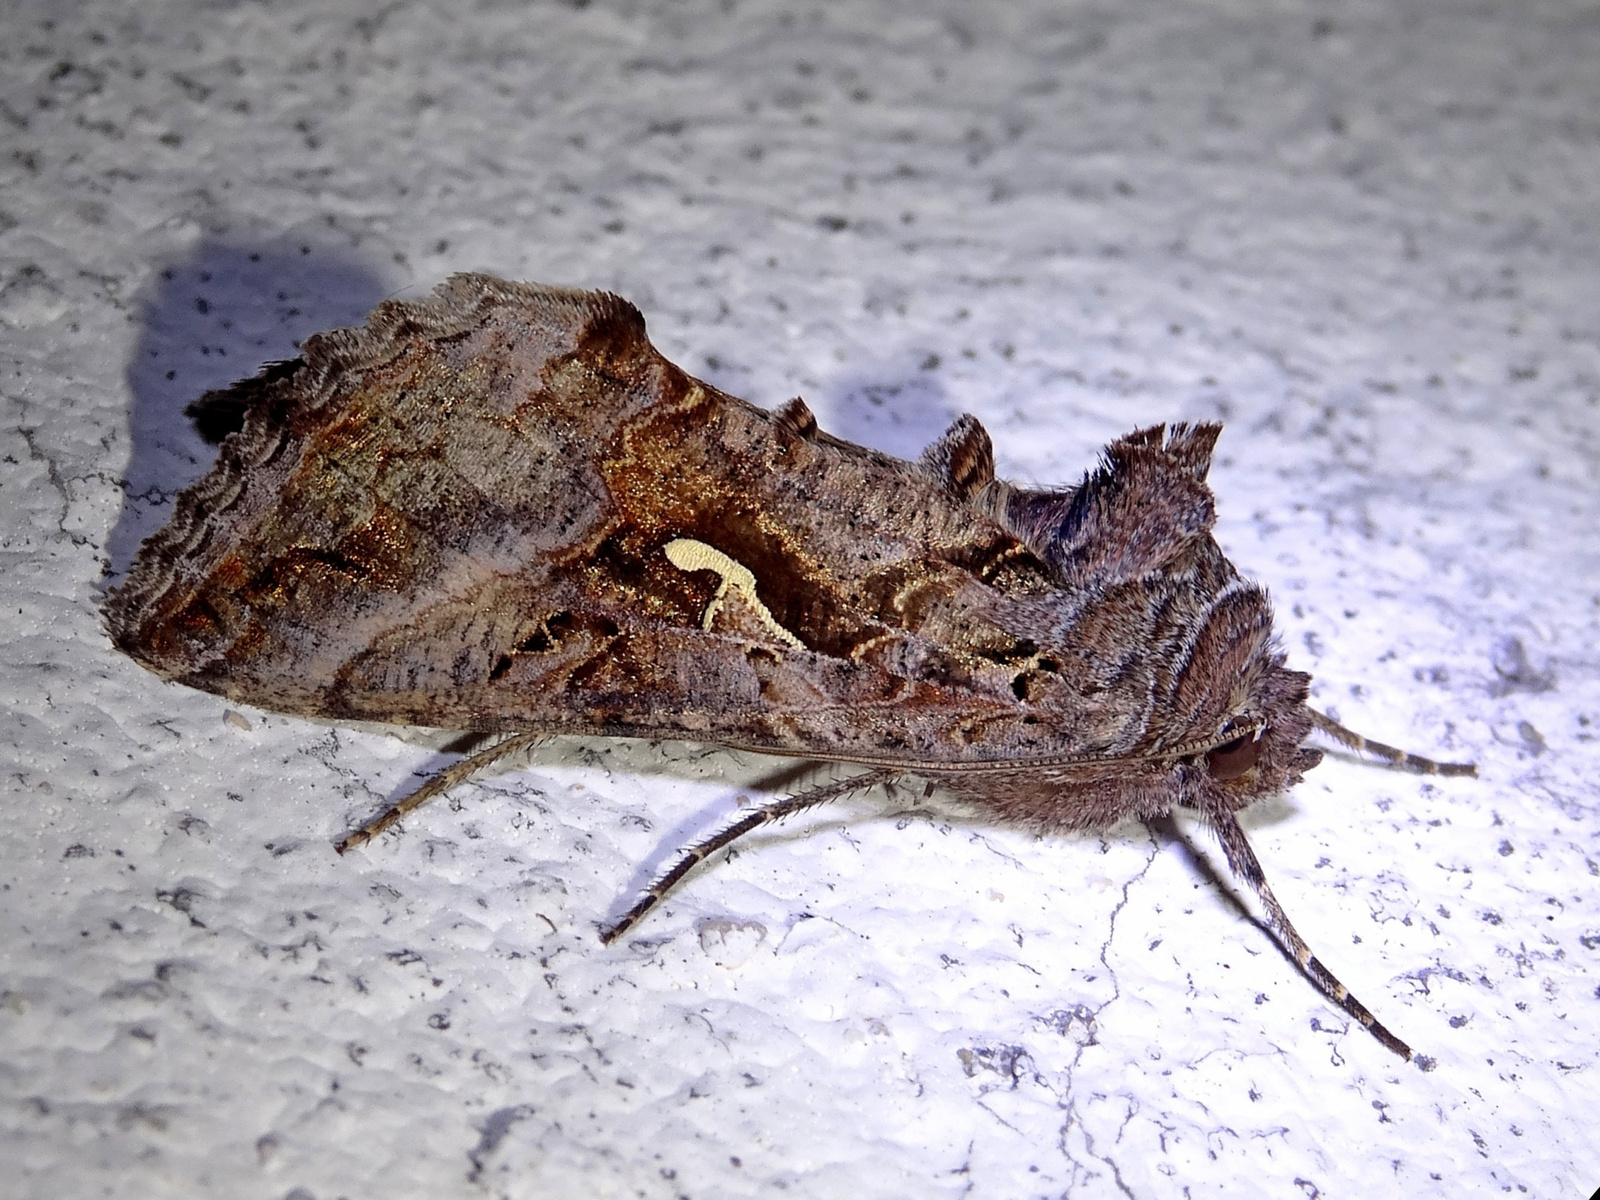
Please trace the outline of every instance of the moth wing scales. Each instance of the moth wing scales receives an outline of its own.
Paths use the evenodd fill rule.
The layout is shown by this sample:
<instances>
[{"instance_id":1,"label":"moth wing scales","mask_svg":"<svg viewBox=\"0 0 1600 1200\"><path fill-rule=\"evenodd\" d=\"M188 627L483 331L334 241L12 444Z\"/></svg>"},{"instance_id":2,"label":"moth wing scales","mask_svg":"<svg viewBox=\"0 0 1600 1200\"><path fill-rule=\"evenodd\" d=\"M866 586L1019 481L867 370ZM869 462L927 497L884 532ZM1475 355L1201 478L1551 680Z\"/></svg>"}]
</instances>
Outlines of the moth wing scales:
<instances>
[{"instance_id":1,"label":"moth wing scales","mask_svg":"<svg viewBox=\"0 0 1600 1200\"><path fill-rule=\"evenodd\" d=\"M900 739L917 758L960 757L984 752L942 732L1009 705L1005 696L975 694L951 683L909 682L870 664L787 664L795 683L769 686L743 706L737 662L707 673L703 659L731 651L702 637L686 652L681 633L698 624L655 589L595 586L595 553L632 540L640 560L666 542L672 521L705 522L704 514L653 510L616 489L631 479L621 467L607 478L596 455L618 454L618 431L635 430L633 453L692 395L695 422L760 431L771 417L685 377L650 348L638 310L612 296L457 276L425 302L386 302L364 328L308 338L305 358L240 385L242 426L227 438L216 467L178 506L197 534L177 540L178 518L146 548L106 610L117 642L161 674L247 702L303 715L395 720L454 728L581 727L601 713L644 729L645 715L676 707L701 737L763 738L791 752L838 746L840 730L883 724L882 697L917 706L922 735L863 737L862 748L881 754ZM987 520L949 503L923 500L916 505L946 543L998 536ZM883 456L820 436L815 472L848 470L892 480ZM571 624L564 653L517 652L532 628L557 611ZM680 685L629 699L604 679L677 662L660 681ZM890 525L875 537L894 556L922 550L922 529ZM829 717L785 711L783 697L831 697ZM817 531L792 524L775 537L803 548ZM772 619L766 630L792 651L804 640ZM779 743L774 730L810 728L809 741ZM815 523L817 506L789 504L791 520ZM809 603L844 611L849 602L823 592ZM790 404L786 418L810 429L809 410ZM771 710L754 725L747 719L759 700ZM598 680L588 689L571 685L586 670ZM681 668L684 657L702 660L698 673Z\"/></svg>"}]
</instances>

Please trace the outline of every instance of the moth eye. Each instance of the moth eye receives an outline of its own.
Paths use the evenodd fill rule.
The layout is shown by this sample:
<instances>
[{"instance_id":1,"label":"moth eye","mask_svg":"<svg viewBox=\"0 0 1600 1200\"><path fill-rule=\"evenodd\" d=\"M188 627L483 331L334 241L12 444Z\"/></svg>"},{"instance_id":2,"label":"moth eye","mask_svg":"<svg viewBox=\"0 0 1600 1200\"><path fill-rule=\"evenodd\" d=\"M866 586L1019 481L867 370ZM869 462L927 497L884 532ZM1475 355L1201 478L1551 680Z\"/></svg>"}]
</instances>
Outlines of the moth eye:
<instances>
[{"instance_id":1,"label":"moth eye","mask_svg":"<svg viewBox=\"0 0 1600 1200\"><path fill-rule=\"evenodd\" d=\"M1240 777L1250 770L1258 761L1262 744L1258 730L1240 736L1207 752L1206 759L1211 775L1218 781L1229 781Z\"/></svg>"}]
</instances>

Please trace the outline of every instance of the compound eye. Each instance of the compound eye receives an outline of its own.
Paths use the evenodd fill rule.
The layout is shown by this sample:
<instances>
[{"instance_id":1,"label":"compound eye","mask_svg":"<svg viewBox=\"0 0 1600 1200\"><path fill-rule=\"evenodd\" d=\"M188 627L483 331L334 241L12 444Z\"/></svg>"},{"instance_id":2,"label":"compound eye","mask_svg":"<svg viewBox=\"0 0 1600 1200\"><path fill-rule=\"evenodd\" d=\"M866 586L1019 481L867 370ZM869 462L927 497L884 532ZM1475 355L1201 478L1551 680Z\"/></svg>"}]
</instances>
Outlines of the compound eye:
<instances>
[{"instance_id":1,"label":"compound eye","mask_svg":"<svg viewBox=\"0 0 1600 1200\"><path fill-rule=\"evenodd\" d=\"M1256 765L1261 751L1261 730L1247 733L1209 751L1206 756L1208 768L1214 779L1224 782L1239 778Z\"/></svg>"}]
</instances>

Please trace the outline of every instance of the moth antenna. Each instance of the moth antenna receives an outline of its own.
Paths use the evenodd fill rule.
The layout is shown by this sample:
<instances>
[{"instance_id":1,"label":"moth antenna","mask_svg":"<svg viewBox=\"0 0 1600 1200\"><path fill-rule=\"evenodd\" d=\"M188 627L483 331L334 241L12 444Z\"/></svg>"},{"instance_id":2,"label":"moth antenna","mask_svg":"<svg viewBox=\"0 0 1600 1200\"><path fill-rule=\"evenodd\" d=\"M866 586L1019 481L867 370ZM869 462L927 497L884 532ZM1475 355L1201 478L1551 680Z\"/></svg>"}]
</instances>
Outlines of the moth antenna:
<instances>
[{"instance_id":1,"label":"moth antenna","mask_svg":"<svg viewBox=\"0 0 1600 1200\"><path fill-rule=\"evenodd\" d=\"M1326 715L1313 709L1308 709L1314 726L1341 744L1359 753L1369 754L1386 762L1418 773L1451 776L1477 776L1476 763L1451 763L1434 761L1367 738L1347 728Z\"/></svg>"},{"instance_id":2,"label":"moth antenna","mask_svg":"<svg viewBox=\"0 0 1600 1200\"><path fill-rule=\"evenodd\" d=\"M542 734L518 734L496 743L435 774L420 787L335 844L336 853L342 854L371 840L435 797L448 791L499 760L532 747L544 739Z\"/></svg>"},{"instance_id":3,"label":"moth antenna","mask_svg":"<svg viewBox=\"0 0 1600 1200\"><path fill-rule=\"evenodd\" d=\"M1262 867L1232 811L1220 809L1205 813L1216 831L1229 866L1234 876L1251 888L1262 904L1266 914L1268 929L1279 943L1294 959L1309 979L1330 999L1374 1035L1379 1042L1408 1061L1413 1057L1411 1048L1382 1024L1314 955L1296 930L1267 884Z\"/></svg>"},{"instance_id":4,"label":"moth antenna","mask_svg":"<svg viewBox=\"0 0 1600 1200\"><path fill-rule=\"evenodd\" d=\"M890 782L899 776L897 771L873 770L773 801L753 811L739 820L684 850L672 865L649 886L639 900L616 922L600 932L601 943L608 945L643 918L684 876L705 859L749 832L792 814L839 798L850 793Z\"/></svg>"}]
</instances>

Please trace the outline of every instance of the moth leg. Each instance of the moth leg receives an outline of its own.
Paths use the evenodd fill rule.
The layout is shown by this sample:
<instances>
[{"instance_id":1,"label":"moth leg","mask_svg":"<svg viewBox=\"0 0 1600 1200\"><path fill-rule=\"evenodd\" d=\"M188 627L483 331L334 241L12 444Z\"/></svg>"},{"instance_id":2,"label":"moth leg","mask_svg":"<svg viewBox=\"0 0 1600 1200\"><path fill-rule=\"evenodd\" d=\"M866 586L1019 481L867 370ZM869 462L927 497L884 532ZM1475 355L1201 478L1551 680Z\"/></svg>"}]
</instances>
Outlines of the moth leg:
<instances>
[{"instance_id":1,"label":"moth leg","mask_svg":"<svg viewBox=\"0 0 1600 1200\"><path fill-rule=\"evenodd\" d=\"M702 861L751 831L795 813L839 798L850 793L890 782L897 777L898 772L889 770L872 770L776 800L755 810L731 825L692 845L682 852L673 865L656 879L627 913L599 933L602 943L609 944L639 921L687 874Z\"/></svg>"},{"instance_id":2,"label":"moth leg","mask_svg":"<svg viewBox=\"0 0 1600 1200\"><path fill-rule=\"evenodd\" d=\"M455 787L473 775L503 758L533 747L543 739L543 734L519 734L498 742L433 775L426 783L335 844L336 853L342 854L371 840L435 797Z\"/></svg>"},{"instance_id":3,"label":"moth leg","mask_svg":"<svg viewBox=\"0 0 1600 1200\"><path fill-rule=\"evenodd\" d=\"M1324 714L1313 709L1308 709L1314 726L1341 744L1359 753L1367 753L1384 761L1419 773L1453 776L1477 776L1476 763L1448 763L1431 760L1367 738L1347 728Z\"/></svg>"},{"instance_id":4,"label":"moth leg","mask_svg":"<svg viewBox=\"0 0 1600 1200\"><path fill-rule=\"evenodd\" d=\"M1409 1061L1412 1056L1412 1049L1383 1025L1313 954L1296 930L1267 884L1262 867L1232 811L1222 809L1205 813L1215 829L1229 866L1235 877L1251 888L1263 905L1269 930L1282 947L1290 954L1310 980L1330 999L1374 1035L1380 1043Z\"/></svg>"}]
</instances>

